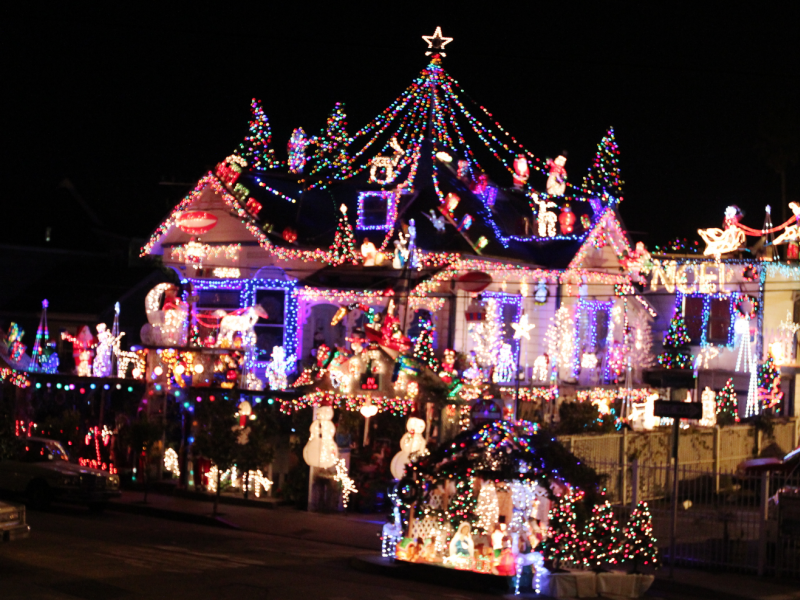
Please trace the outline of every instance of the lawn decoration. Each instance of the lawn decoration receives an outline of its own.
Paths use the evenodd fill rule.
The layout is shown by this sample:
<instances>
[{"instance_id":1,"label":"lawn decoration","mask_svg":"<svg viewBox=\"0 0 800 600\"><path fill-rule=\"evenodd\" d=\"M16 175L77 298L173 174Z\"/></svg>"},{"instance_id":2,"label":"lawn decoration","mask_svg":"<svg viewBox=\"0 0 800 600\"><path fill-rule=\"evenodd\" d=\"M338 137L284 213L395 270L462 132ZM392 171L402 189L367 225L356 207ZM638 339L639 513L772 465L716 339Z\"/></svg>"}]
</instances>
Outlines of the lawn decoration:
<instances>
[{"instance_id":1,"label":"lawn decoration","mask_svg":"<svg viewBox=\"0 0 800 600\"><path fill-rule=\"evenodd\" d=\"M526 422L495 421L478 428L465 431L443 447L412 460L413 469L408 468L396 487L395 497L403 536L394 555L397 559L498 575L513 576L518 583L523 572L532 572L535 589L545 571L543 557L540 551L541 542L548 536L549 512L552 503L560 497L567 499L574 514L574 505L596 499L596 475L550 437L539 435L536 425ZM575 520L575 532L580 530Z\"/></svg>"}]
</instances>

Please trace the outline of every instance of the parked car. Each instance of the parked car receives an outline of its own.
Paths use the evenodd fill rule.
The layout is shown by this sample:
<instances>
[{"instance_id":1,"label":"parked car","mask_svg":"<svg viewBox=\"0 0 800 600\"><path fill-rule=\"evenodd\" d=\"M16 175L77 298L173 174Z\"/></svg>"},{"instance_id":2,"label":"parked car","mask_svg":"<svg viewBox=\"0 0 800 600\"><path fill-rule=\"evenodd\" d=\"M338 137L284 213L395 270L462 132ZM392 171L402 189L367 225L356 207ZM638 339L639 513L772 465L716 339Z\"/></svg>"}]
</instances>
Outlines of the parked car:
<instances>
[{"instance_id":1,"label":"parked car","mask_svg":"<svg viewBox=\"0 0 800 600\"><path fill-rule=\"evenodd\" d=\"M743 461L738 467L740 471L748 473L755 473L769 471L786 473L789 475L793 474L800 466L800 446L788 453L782 458L754 458Z\"/></svg>"},{"instance_id":2,"label":"parked car","mask_svg":"<svg viewBox=\"0 0 800 600\"><path fill-rule=\"evenodd\" d=\"M28 504L37 507L47 506L51 500L55 500L85 504L92 510L101 511L110 499L119 496L119 477L101 470L80 466L69 461L68 453L58 441L37 437L26 438L16 459L0 460L0 488L14 493L24 493Z\"/></svg>"},{"instance_id":3,"label":"parked car","mask_svg":"<svg viewBox=\"0 0 800 600\"><path fill-rule=\"evenodd\" d=\"M0 541L7 542L27 538L30 532L30 527L26 523L26 515L24 506L16 506L8 503L0 502Z\"/></svg>"}]
</instances>

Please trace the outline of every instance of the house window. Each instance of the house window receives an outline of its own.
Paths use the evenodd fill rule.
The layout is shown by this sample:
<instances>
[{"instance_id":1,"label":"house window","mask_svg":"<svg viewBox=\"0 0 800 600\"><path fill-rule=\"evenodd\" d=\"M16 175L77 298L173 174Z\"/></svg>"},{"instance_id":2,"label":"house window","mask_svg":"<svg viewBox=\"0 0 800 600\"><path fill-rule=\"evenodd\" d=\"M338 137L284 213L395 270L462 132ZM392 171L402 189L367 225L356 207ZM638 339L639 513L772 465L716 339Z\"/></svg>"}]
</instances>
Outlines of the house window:
<instances>
[{"instance_id":1,"label":"house window","mask_svg":"<svg viewBox=\"0 0 800 600\"><path fill-rule=\"evenodd\" d=\"M219 318L214 315L216 311L221 310L229 312L240 308L240 292L236 290L215 289L213 290L199 290L197 297L196 311L198 316L197 322L199 338L204 340L217 335L219 324Z\"/></svg>"},{"instance_id":2,"label":"house window","mask_svg":"<svg viewBox=\"0 0 800 600\"><path fill-rule=\"evenodd\" d=\"M708 341L717 344L727 344L729 340L729 334L731 326L731 310L729 298L712 298L710 304L710 311L708 327Z\"/></svg>"},{"instance_id":3,"label":"house window","mask_svg":"<svg viewBox=\"0 0 800 600\"><path fill-rule=\"evenodd\" d=\"M710 295L700 294L693 296L685 296L683 313L687 331L693 345L703 345L708 344L725 345L731 342L731 300L727 296L721 297L714 297Z\"/></svg>"},{"instance_id":4,"label":"house window","mask_svg":"<svg viewBox=\"0 0 800 600\"><path fill-rule=\"evenodd\" d=\"M684 317L686 328L692 344L697 345L701 344L704 329L703 308L704 303L703 298L699 296L689 297L685 297L684 312Z\"/></svg>"},{"instance_id":5,"label":"house window","mask_svg":"<svg viewBox=\"0 0 800 600\"><path fill-rule=\"evenodd\" d=\"M598 352L606 347L610 324L610 312L613 306L613 301L579 300L576 318L580 341L580 349L584 352Z\"/></svg>"},{"instance_id":6,"label":"house window","mask_svg":"<svg viewBox=\"0 0 800 600\"><path fill-rule=\"evenodd\" d=\"M360 230L382 230L386 231L392 228L397 215L396 197L394 192L382 191L369 191L367 192L360 192L358 198L358 211L357 228Z\"/></svg>"},{"instance_id":7,"label":"house window","mask_svg":"<svg viewBox=\"0 0 800 600\"><path fill-rule=\"evenodd\" d=\"M282 290L260 289L255 292L255 300L267 313L267 318L261 318L256 324L254 329L257 337L256 346L267 354L263 358L268 359L274 346L284 346L285 310L286 291Z\"/></svg>"},{"instance_id":8,"label":"house window","mask_svg":"<svg viewBox=\"0 0 800 600\"><path fill-rule=\"evenodd\" d=\"M240 305L240 292L236 290L200 290L198 296L197 308L202 309L238 309Z\"/></svg>"}]
</instances>

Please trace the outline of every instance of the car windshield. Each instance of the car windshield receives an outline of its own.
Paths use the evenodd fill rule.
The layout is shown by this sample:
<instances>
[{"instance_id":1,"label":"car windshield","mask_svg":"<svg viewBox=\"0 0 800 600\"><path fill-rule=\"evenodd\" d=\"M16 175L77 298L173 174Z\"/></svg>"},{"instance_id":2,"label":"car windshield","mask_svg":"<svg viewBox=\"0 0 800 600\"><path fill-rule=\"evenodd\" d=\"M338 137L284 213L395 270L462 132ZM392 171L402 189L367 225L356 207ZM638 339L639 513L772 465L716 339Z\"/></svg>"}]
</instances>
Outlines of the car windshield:
<instances>
[{"instance_id":1,"label":"car windshield","mask_svg":"<svg viewBox=\"0 0 800 600\"><path fill-rule=\"evenodd\" d=\"M26 440L23 449L22 460L26 462L42 462L62 460L69 461L68 453L59 442L52 440L43 441L41 440Z\"/></svg>"}]
</instances>

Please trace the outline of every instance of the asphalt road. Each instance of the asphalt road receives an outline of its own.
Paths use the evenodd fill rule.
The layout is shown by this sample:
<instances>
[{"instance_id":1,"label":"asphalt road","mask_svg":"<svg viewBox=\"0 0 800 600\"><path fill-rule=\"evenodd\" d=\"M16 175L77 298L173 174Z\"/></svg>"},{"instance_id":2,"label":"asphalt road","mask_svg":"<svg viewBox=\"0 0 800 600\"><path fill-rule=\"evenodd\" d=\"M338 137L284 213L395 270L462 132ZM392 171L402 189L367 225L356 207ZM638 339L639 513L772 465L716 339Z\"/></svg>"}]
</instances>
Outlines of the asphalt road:
<instances>
[{"instance_id":1,"label":"asphalt road","mask_svg":"<svg viewBox=\"0 0 800 600\"><path fill-rule=\"evenodd\" d=\"M354 570L347 564L352 556L373 555L374 551L355 548L342 538L342 544L305 540L296 537L239 531L114 512L96 515L81 507L56 506L46 511L28 511L28 520L32 530L30 539L0 545L0 600L107 600L144 598L208 600L253 600L260 599L293 600L497 600L499 596L403 580ZM691 599L686 593L650 592L649 597L666 600ZM708 599L707 593L695 597Z\"/></svg>"},{"instance_id":2,"label":"asphalt road","mask_svg":"<svg viewBox=\"0 0 800 600\"><path fill-rule=\"evenodd\" d=\"M112 512L94 516L83 508L58 506L44 512L30 511L27 518L32 530L30 539L0 545L0 599L5 600L108 600L137 598L254 600L262 598L288 600L419 600L436 598L446 600L498 598L494 596L395 579L356 571L347 566L351 557L370 552L345 546L263 534L243 532Z\"/></svg>"}]
</instances>

